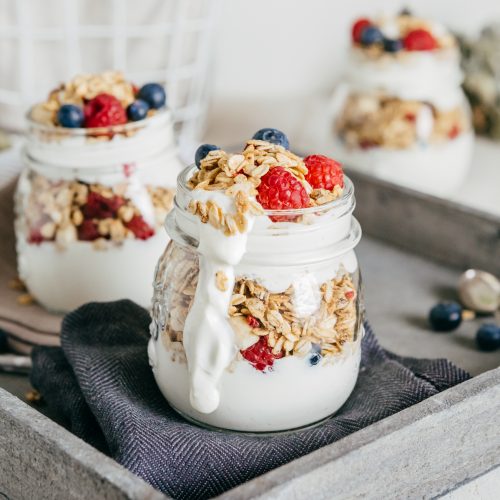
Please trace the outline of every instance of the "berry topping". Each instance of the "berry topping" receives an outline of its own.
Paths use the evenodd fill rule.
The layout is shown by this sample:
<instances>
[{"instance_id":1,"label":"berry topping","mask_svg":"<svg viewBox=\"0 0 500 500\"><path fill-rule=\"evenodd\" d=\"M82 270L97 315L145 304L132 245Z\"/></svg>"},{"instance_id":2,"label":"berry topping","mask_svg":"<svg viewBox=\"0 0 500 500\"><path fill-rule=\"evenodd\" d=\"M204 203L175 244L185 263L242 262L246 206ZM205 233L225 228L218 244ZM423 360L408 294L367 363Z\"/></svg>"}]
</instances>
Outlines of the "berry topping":
<instances>
[{"instance_id":1,"label":"berry topping","mask_svg":"<svg viewBox=\"0 0 500 500\"><path fill-rule=\"evenodd\" d=\"M375 44L382 43L384 38L382 33L378 27L369 25L362 30L360 40L361 44L366 46Z\"/></svg>"},{"instance_id":2,"label":"berry topping","mask_svg":"<svg viewBox=\"0 0 500 500\"><path fill-rule=\"evenodd\" d=\"M200 167L201 161L207 156L210 151L218 150L220 149L219 147L212 144L204 144L200 146L199 146L195 154L195 162L198 167Z\"/></svg>"},{"instance_id":3,"label":"berry topping","mask_svg":"<svg viewBox=\"0 0 500 500\"><path fill-rule=\"evenodd\" d=\"M320 361L322 357L321 352L321 348L320 344L314 343L312 345L311 353L309 358L309 362L311 366L317 365Z\"/></svg>"},{"instance_id":4,"label":"berry topping","mask_svg":"<svg viewBox=\"0 0 500 500\"><path fill-rule=\"evenodd\" d=\"M84 120L84 115L83 110L79 107L75 105L69 104L65 104L60 107L57 113L57 123L63 127L70 128L79 128L83 126Z\"/></svg>"},{"instance_id":5,"label":"berry topping","mask_svg":"<svg viewBox=\"0 0 500 500\"><path fill-rule=\"evenodd\" d=\"M409 32L404 39L403 42L405 49L409 51L428 51L436 49L438 45L436 40L431 33L426 30L422 29L416 29Z\"/></svg>"},{"instance_id":6,"label":"berry topping","mask_svg":"<svg viewBox=\"0 0 500 500\"><path fill-rule=\"evenodd\" d=\"M127 107L127 116L130 121L138 121L146 118L147 114L149 110L149 106L144 100L138 99L133 102Z\"/></svg>"},{"instance_id":7,"label":"berry topping","mask_svg":"<svg viewBox=\"0 0 500 500\"><path fill-rule=\"evenodd\" d=\"M32 229L29 234L28 239L28 243L33 244L41 244L44 240L44 238L39 229Z\"/></svg>"},{"instance_id":8,"label":"berry topping","mask_svg":"<svg viewBox=\"0 0 500 500\"><path fill-rule=\"evenodd\" d=\"M360 18L362 19L359 19L353 24L352 29L352 38L355 43L361 43L361 37L363 30L367 27L371 25L371 21L365 18Z\"/></svg>"},{"instance_id":9,"label":"berry topping","mask_svg":"<svg viewBox=\"0 0 500 500\"><path fill-rule=\"evenodd\" d=\"M272 348L268 345L267 336L261 336L257 342L248 348L240 351L243 357L253 365L257 370L262 371L269 367L273 366L275 360L282 357L281 353L276 355L272 353Z\"/></svg>"},{"instance_id":10,"label":"berry topping","mask_svg":"<svg viewBox=\"0 0 500 500\"><path fill-rule=\"evenodd\" d=\"M250 315L249 314L246 318L246 320L249 326L253 328L257 328L260 327L260 323L254 316Z\"/></svg>"},{"instance_id":11,"label":"berry topping","mask_svg":"<svg viewBox=\"0 0 500 500\"><path fill-rule=\"evenodd\" d=\"M141 87L137 95L138 98L144 101L153 109L158 109L164 106L166 102L166 95L164 87L162 85L155 83L148 83Z\"/></svg>"},{"instance_id":12,"label":"berry topping","mask_svg":"<svg viewBox=\"0 0 500 500\"><path fill-rule=\"evenodd\" d=\"M431 309L429 316L429 321L433 329L440 332L450 331L455 329L462 323L462 308L457 302L444 302L436 305Z\"/></svg>"},{"instance_id":13,"label":"berry topping","mask_svg":"<svg viewBox=\"0 0 500 500\"><path fill-rule=\"evenodd\" d=\"M86 219L98 218L97 219L113 218L116 216L118 209L126 202L119 196L105 197L98 193L93 191L91 191L88 195L86 204L82 207L82 211Z\"/></svg>"},{"instance_id":14,"label":"berry topping","mask_svg":"<svg viewBox=\"0 0 500 500\"><path fill-rule=\"evenodd\" d=\"M263 208L273 210L285 210L309 207L310 202L308 194L303 184L293 175L282 167L276 167L269 170L261 179L261 183L258 188L257 201L261 204ZM278 217L272 220L279 221ZM286 217L280 220L287 220Z\"/></svg>"},{"instance_id":15,"label":"berry topping","mask_svg":"<svg viewBox=\"0 0 500 500\"><path fill-rule=\"evenodd\" d=\"M93 220L89 219L83 221L81 225L78 228L78 239L84 241L93 241L99 238L100 236L97 225Z\"/></svg>"},{"instance_id":16,"label":"berry topping","mask_svg":"<svg viewBox=\"0 0 500 500\"><path fill-rule=\"evenodd\" d=\"M384 51L392 53L398 52L402 50L403 48L403 41L399 39L384 39L383 43Z\"/></svg>"},{"instance_id":17,"label":"berry topping","mask_svg":"<svg viewBox=\"0 0 500 500\"><path fill-rule=\"evenodd\" d=\"M100 94L86 103L84 106L85 127L92 128L113 126L127 123L127 118L126 113L119 100L115 97L109 94Z\"/></svg>"},{"instance_id":18,"label":"berry topping","mask_svg":"<svg viewBox=\"0 0 500 500\"><path fill-rule=\"evenodd\" d=\"M308 170L308 173L305 178L314 189L320 189L333 190L335 186L339 186L342 188L344 185L344 181L343 170L341 164L332 159L322 155L311 155L304 158L304 162Z\"/></svg>"},{"instance_id":19,"label":"berry topping","mask_svg":"<svg viewBox=\"0 0 500 500\"><path fill-rule=\"evenodd\" d=\"M286 135L282 132L276 129L272 128L264 128L259 130L254 134L253 139L266 141L275 144L279 145L285 148L285 149L289 149L289 141Z\"/></svg>"},{"instance_id":20,"label":"berry topping","mask_svg":"<svg viewBox=\"0 0 500 500\"><path fill-rule=\"evenodd\" d=\"M476 342L480 350L487 351L493 351L500 348L500 327L496 325L491 323L487 323L482 325L478 330L476 334Z\"/></svg>"},{"instance_id":21,"label":"berry topping","mask_svg":"<svg viewBox=\"0 0 500 500\"><path fill-rule=\"evenodd\" d=\"M146 240L154 235L155 231L151 226L149 226L142 216L138 215L134 215L134 217L128 222L124 224L128 229L132 231L136 238Z\"/></svg>"}]
</instances>

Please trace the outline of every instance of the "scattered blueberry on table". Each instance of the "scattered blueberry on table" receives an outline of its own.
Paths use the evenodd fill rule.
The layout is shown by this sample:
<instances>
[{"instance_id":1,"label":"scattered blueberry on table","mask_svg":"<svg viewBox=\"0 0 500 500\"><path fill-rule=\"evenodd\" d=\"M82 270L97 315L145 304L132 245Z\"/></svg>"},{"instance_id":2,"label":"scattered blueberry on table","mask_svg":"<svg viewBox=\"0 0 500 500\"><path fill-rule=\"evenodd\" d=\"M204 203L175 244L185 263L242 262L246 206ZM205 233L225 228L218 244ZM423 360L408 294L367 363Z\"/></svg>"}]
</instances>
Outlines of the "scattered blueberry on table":
<instances>
[{"instance_id":1,"label":"scattered blueberry on table","mask_svg":"<svg viewBox=\"0 0 500 500\"><path fill-rule=\"evenodd\" d=\"M253 139L266 141L275 144L279 145L285 148L285 149L289 149L289 141L287 137L284 133L279 130L272 128L264 128L259 130L254 134Z\"/></svg>"},{"instance_id":2,"label":"scattered blueberry on table","mask_svg":"<svg viewBox=\"0 0 500 500\"><path fill-rule=\"evenodd\" d=\"M440 332L447 332L458 328L462 321L462 312L463 310L461 305L455 302L443 302L434 306L429 313L429 322L433 330Z\"/></svg>"},{"instance_id":3,"label":"scattered blueberry on table","mask_svg":"<svg viewBox=\"0 0 500 500\"><path fill-rule=\"evenodd\" d=\"M203 144L197 148L195 155L195 162L198 167L200 167L201 161L207 156L210 151L218 150L221 149L217 146L212 144Z\"/></svg>"},{"instance_id":4,"label":"scattered blueberry on table","mask_svg":"<svg viewBox=\"0 0 500 500\"><path fill-rule=\"evenodd\" d=\"M500 348L500 327L495 324L491 323L486 323L481 326L478 330L476 334L476 342L479 349L483 351L493 351Z\"/></svg>"},{"instance_id":5,"label":"scattered blueberry on table","mask_svg":"<svg viewBox=\"0 0 500 500\"><path fill-rule=\"evenodd\" d=\"M63 127L68 128L82 128L84 121L84 114L82 109L78 106L71 104L65 104L60 107L57 113L57 120L59 124Z\"/></svg>"}]
</instances>

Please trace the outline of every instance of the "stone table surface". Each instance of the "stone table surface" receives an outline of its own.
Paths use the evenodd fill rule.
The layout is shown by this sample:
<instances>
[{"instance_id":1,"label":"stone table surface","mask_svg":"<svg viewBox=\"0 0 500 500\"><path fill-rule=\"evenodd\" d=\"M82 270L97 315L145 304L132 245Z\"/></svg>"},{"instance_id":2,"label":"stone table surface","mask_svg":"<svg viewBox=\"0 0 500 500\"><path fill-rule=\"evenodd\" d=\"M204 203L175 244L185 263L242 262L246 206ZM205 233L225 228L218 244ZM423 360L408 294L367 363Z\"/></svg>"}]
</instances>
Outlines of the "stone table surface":
<instances>
[{"instance_id":1,"label":"stone table surface","mask_svg":"<svg viewBox=\"0 0 500 500\"><path fill-rule=\"evenodd\" d=\"M474 341L474 336L479 324L486 319L478 319L464 323L456 332L439 334L431 332L427 325L427 315L431 306L439 300L456 298L456 284L461 271L431 262L368 237L364 237L357 250L362 270L367 317L371 323L382 345L386 348L402 355L417 357L445 357L475 375L500 366L500 352L484 353L477 350ZM30 388L29 379L25 376L0 373L0 386L23 399L25 394ZM43 406L37 406L43 413L48 412ZM57 420L57 415L47 415Z\"/></svg>"}]
</instances>

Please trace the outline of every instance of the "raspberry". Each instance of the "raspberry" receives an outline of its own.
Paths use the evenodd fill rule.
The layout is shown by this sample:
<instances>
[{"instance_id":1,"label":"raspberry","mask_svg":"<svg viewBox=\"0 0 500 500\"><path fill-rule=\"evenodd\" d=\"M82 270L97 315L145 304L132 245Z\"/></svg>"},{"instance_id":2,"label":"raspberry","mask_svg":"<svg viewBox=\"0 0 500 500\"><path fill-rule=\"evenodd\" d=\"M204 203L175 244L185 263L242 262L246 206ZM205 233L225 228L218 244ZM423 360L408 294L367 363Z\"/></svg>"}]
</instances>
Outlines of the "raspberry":
<instances>
[{"instance_id":1,"label":"raspberry","mask_svg":"<svg viewBox=\"0 0 500 500\"><path fill-rule=\"evenodd\" d=\"M88 195L86 204L82 208L83 213L85 218L88 219L99 218L97 219L114 218L118 210L124 203L124 199L119 196L114 196L110 198L107 198L96 192L91 191Z\"/></svg>"},{"instance_id":2,"label":"raspberry","mask_svg":"<svg viewBox=\"0 0 500 500\"><path fill-rule=\"evenodd\" d=\"M134 215L134 216L129 222L125 223L125 227L132 231L136 238L143 240L146 240L154 235L155 232L153 228L147 224L143 217L138 215Z\"/></svg>"},{"instance_id":3,"label":"raspberry","mask_svg":"<svg viewBox=\"0 0 500 500\"><path fill-rule=\"evenodd\" d=\"M322 155L310 155L305 158L304 162L308 170L308 173L305 178L314 189L320 189L333 190L336 185L343 187L344 183L343 172L341 164L332 159Z\"/></svg>"},{"instance_id":4,"label":"raspberry","mask_svg":"<svg viewBox=\"0 0 500 500\"><path fill-rule=\"evenodd\" d=\"M360 43L361 41L361 37L363 30L367 27L371 25L371 23L368 19L364 18L360 18L362 19L359 19L353 24L352 29L352 38L355 43Z\"/></svg>"},{"instance_id":5,"label":"raspberry","mask_svg":"<svg viewBox=\"0 0 500 500\"><path fill-rule=\"evenodd\" d=\"M411 51L428 51L433 50L437 48L437 42L431 33L423 29L416 29L409 32L405 37L403 41L404 46L406 50Z\"/></svg>"},{"instance_id":6,"label":"raspberry","mask_svg":"<svg viewBox=\"0 0 500 500\"><path fill-rule=\"evenodd\" d=\"M84 220L78 228L78 239L82 241L93 241L99 238L100 236L97 225L93 220Z\"/></svg>"},{"instance_id":7,"label":"raspberry","mask_svg":"<svg viewBox=\"0 0 500 500\"><path fill-rule=\"evenodd\" d=\"M87 102L84 106L84 123L86 128L105 127L127 123L127 117L126 112L117 98L109 94L99 94L99 95Z\"/></svg>"},{"instance_id":8,"label":"raspberry","mask_svg":"<svg viewBox=\"0 0 500 500\"><path fill-rule=\"evenodd\" d=\"M246 318L246 320L249 326L253 328L258 328L260 325L259 321L253 316L252 315L248 315Z\"/></svg>"},{"instance_id":9,"label":"raspberry","mask_svg":"<svg viewBox=\"0 0 500 500\"><path fill-rule=\"evenodd\" d=\"M452 139L456 138L460 133L460 127L457 125L453 125L453 127L449 130L448 135L449 138Z\"/></svg>"},{"instance_id":10,"label":"raspberry","mask_svg":"<svg viewBox=\"0 0 500 500\"><path fill-rule=\"evenodd\" d=\"M41 244L44 240L44 238L41 233L39 229L32 229L29 234L28 237L28 243L33 244L37 244L37 245Z\"/></svg>"},{"instance_id":11,"label":"raspberry","mask_svg":"<svg viewBox=\"0 0 500 500\"><path fill-rule=\"evenodd\" d=\"M283 355L280 353L276 355L272 353L272 348L268 345L267 336L261 336L257 342L248 348L240 351L243 357L252 364L253 367L260 371L264 371L268 367L272 367L275 359L280 359Z\"/></svg>"},{"instance_id":12,"label":"raspberry","mask_svg":"<svg viewBox=\"0 0 500 500\"><path fill-rule=\"evenodd\" d=\"M282 167L274 167L266 174L261 179L261 183L258 188L257 201L261 204L263 208L273 210L288 210L308 207L310 203L309 197L303 184L289 172ZM289 220L285 217L275 217L271 219L276 222L282 220Z\"/></svg>"}]
</instances>

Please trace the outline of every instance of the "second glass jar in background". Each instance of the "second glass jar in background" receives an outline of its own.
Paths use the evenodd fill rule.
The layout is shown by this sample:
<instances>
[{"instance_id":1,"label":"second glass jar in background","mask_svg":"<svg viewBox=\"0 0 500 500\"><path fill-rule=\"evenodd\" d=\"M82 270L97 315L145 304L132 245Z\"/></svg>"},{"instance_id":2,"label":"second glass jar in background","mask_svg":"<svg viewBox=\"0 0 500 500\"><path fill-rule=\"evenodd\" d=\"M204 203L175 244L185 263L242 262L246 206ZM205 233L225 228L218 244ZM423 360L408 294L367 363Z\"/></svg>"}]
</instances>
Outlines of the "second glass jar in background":
<instances>
[{"instance_id":1,"label":"second glass jar in background","mask_svg":"<svg viewBox=\"0 0 500 500\"><path fill-rule=\"evenodd\" d=\"M27 144L24 153L25 169L20 178L16 195L16 231L19 274L29 291L41 305L54 312L67 312L89 301L105 301L128 298L145 307L150 305L151 285L155 263L168 240L162 227L163 221L173 202L176 178L181 166L174 143L170 111L163 111L146 120L106 129L65 129L43 125L30 121Z\"/></svg>"}]
</instances>

